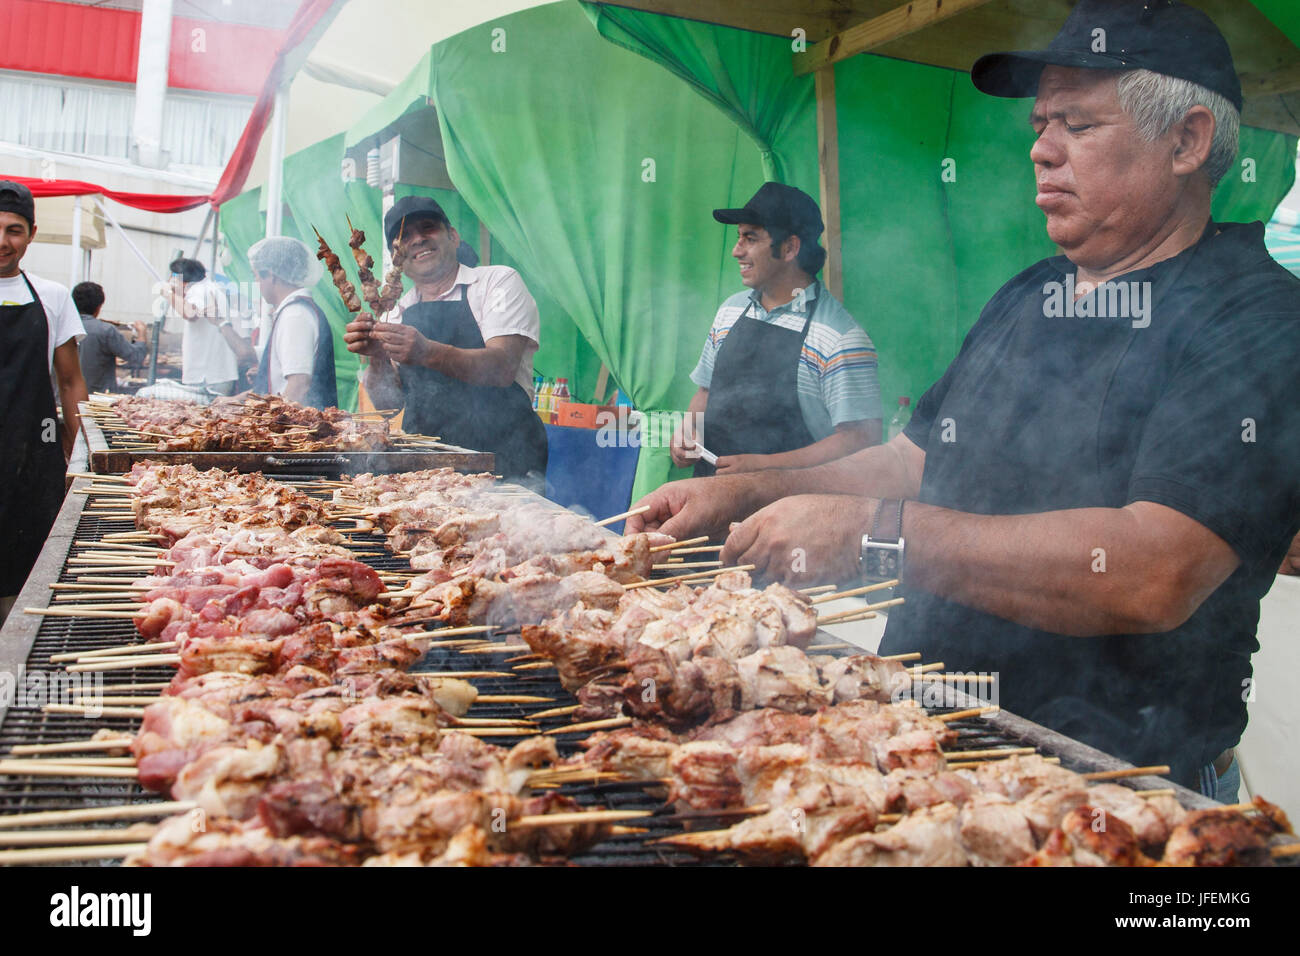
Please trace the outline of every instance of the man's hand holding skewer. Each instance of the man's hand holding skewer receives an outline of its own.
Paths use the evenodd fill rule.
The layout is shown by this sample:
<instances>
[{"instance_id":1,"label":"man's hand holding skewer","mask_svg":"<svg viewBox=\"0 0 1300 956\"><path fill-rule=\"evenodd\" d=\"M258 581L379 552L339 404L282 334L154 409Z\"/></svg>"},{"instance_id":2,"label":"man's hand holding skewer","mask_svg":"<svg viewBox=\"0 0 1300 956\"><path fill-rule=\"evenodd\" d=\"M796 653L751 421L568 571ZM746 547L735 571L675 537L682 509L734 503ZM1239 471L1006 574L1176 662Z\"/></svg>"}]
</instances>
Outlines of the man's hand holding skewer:
<instances>
[{"instance_id":1,"label":"man's hand holding skewer","mask_svg":"<svg viewBox=\"0 0 1300 956\"><path fill-rule=\"evenodd\" d=\"M360 312L355 319L346 326L343 338L348 350L356 354L377 358L389 357L381 340L373 334L376 324L372 315L366 312Z\"/></svg>"},{"instance_id":2,"label":"man's hand holding skewer","mask_svg":"<svg viewBox=\"0 0 1300 956\"><path fill-rule=\"evenodd\" d=\"M725 565L754 564L756 576L796 587L818 584L856 580L860 573L858 565L862 535L871 525L880 502L876 499L845 495L797 495L782 499L759 510L732 529L720 557Z\"/></svg>"},{"instance_id":3,"label":"man's hand holding skewer","mask_svg":"<svg viewBox=\"0 0 1300 956\"><path fill-rule=\"evenodd\" d=\"M425 337L414 328L400 323L374 323L370 331L370 338L378 341L382 350L391 360L399 365L412 365L430 367L432 357L439 346Z\"/></svg>"}]
</instances>

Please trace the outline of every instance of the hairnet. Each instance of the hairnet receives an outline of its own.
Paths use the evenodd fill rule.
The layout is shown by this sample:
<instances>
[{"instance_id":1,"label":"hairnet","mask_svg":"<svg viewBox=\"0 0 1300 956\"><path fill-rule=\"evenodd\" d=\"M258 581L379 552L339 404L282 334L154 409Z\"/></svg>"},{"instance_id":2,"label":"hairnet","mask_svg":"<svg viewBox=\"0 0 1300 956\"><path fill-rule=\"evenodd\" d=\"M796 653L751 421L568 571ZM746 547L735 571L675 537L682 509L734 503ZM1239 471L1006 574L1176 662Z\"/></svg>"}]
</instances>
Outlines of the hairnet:
<instances>
[{"instance_id":1,"label":"hairnet","mask_svg":"<svg viewBox=\"0 0 1300 956\"><path fill-rule=\"evenodd\" d=\"M248 252L249 263L255 273L268 272L285 283L299 287L311 288L321 279L323 268L308 246L293 237L266 237L253 245Z\"/></svg>"}]
</instances>

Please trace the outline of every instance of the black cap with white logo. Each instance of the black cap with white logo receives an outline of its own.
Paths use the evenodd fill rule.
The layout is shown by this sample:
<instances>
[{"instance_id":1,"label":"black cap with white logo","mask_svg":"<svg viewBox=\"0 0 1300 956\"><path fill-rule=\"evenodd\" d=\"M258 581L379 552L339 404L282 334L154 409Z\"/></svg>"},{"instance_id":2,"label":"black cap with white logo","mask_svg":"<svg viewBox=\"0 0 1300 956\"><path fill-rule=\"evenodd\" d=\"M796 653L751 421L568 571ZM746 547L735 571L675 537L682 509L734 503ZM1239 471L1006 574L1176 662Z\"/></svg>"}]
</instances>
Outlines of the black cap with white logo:
<instances>
[{"instance_id":1,"label":"black cap with white logo","mask_svg":"<svg viewBox=\"0 0 1300 956\"><path fill-rule=\"evenodd\" d=\"M1194 82L1226 97L1240 111L1243 104L1242 89L1227 41L1212 20L1203 12L1173 0L1080 0L1046 50L991 53L978 59L970 72L975 86L984 92L1001 97L1035 97L1041 72L1046 65L1119 71L1141 69Z\"/></svg>"}]
</instances>

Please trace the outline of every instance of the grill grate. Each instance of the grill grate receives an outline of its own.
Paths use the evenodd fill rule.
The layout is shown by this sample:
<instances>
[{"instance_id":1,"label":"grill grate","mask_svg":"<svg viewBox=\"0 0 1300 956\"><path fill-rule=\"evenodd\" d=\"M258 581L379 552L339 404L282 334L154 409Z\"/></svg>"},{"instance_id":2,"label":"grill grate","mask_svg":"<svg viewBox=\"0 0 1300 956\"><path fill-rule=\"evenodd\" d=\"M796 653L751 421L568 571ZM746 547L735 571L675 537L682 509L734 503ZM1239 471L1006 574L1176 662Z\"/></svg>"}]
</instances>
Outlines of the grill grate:
<instances>
[{"instance_id":1,"label":"grill grate","mask_svg":"<svg viewBox=\"0 0 1300 956\"><path fill-rule=\"evenodd\" d=\"M138 717L87 717L43 713L42 703L72 703L71 690L110 684L124 686L115 695L132 695L132 686L169 681L176 671L166 666L84 675L85 683L71 685L63 666L49 663L49 656L136 642L140 639L130 619L95 620L80 618L44 617L28 656L27 676L58 692L41 700L14 700L0 725L0 756L16 745L84 739L104 729L131 734L138 728ZM683 821L660 818L673 811L633 782L565 785L557 790L592 808L648 810L662 815L626 822L648 832L618 835L571 859L574 864L609 866L681 866L726 865L732 861L722 856L703 861L679 850L652 845L650 840L683 832ZM133 783L109 779L72 783L60 778L0 776L0 815L151 802L162 799ZM476 703L471 716L517 718L575 702L552 671L538 670L512 678L475 678L471 681L482 694L527 694L554 698L554 703ZM949 753L1007 746L1035 746L1048 755L1053 750L1027 735L1014 733L992 721L972 718L954 722L960 738ZM413 668L414 672L509 668L498 655L460 655L455 648L433 648ZM80 515L73 538L84 541L100 541L108 533L134 530L133 521ZM408 560L388 554L359 558L378 570L410 571ZM381 534L352 534L351 545L353 551L385 552L385 540ZM585 732L557 737L557 746L562 756L574 755ZM1063 765L1083 772L1098 767L1060 753ZM539 719L542 729L562 728L570 721L566 715ZM722 823L703 818L692 823L699 830L735 822L732 816ZM64 562L57 578L61 581L76 581ZM957 700L954 707L928 708L936 714L970 704ZM517 738L485 738L508 747ZM114 865L109 860L89 865Z\"/></svg>"}]
</instances>

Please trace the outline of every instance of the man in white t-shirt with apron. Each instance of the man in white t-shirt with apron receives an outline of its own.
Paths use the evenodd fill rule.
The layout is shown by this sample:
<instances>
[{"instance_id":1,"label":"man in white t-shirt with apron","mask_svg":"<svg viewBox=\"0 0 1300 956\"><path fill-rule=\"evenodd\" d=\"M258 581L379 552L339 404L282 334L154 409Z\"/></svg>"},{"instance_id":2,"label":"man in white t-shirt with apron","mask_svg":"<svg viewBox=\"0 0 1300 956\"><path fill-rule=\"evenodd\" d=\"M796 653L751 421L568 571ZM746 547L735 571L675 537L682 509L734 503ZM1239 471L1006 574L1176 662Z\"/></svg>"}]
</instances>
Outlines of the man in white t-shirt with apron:
<instances>
[{"instance_id":1,"label":"man in white t-shirt with apron","mask_svg":"<svg viewBox=\"0 0 1300 956\"><path fill-rule=\"evenodd\" d=\"M265 346L260 358L252 389L255 393L275 395L319 409L337 406L333 333L323 311L313 300L309 291L320 280L323 270L313 251L300 241L291 237L278 236L262 239L249 249L248 258L263 297L273 309Z\"/></svg>"},{"instance_id":2,"label":"man in white t-shirt with apron","mask_svg":"<svg viewBox=\"0 0 1300 956\"><path fill-rule=\"evenodd\" d=\"M34 199L27 186L0 180L0 325L3 329L4 347L0 355L0 540L0 619L6 616L42 548L64 496L64 473L79 426L78 403L88 396L78 360L77 341L86 334L74 302L66 287L23 272L19 265L36 233ZM51 381L56 381L66 425L60 436Z\"/></svg>"},{"instance_id":3,"label":"man in white t-shirt with apron","mask_svg":"<svg viewBox=\"0 0 1300 956\"><path fill-rule=\"evenodd\" d=\"M170 263L171 285L167 292L168 301L185 322L182 343L182 385L228 396L234 393L238 373L235 355L218 328L226 320L228 308L225 295L207 276L206 268L196 259L179 258Z\"/></svg>"}]
</instances>

